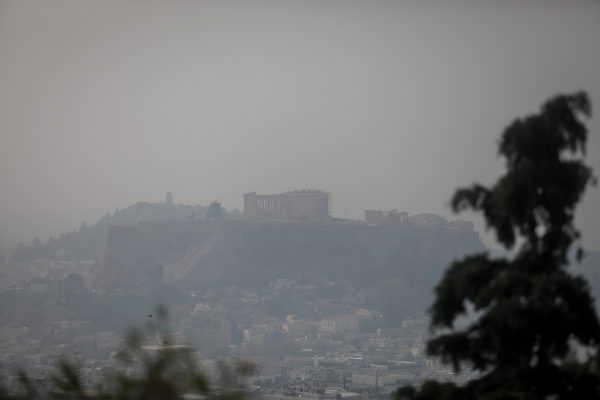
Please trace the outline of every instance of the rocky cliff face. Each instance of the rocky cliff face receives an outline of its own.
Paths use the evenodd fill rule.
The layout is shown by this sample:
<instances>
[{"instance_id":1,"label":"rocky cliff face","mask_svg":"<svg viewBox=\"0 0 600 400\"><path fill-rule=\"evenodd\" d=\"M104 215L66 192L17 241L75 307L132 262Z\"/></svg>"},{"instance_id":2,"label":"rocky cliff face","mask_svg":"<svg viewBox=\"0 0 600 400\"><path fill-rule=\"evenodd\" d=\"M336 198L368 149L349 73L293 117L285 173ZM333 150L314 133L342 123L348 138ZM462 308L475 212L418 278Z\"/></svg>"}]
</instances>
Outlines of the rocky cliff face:
<instances>
[{"instance_id":1,"label":"rocky cliff face","mask_svg":"<svg viewBox=\"0 0 600 400\"><path fill-rule=\"evenodd\" d=\"M343 278L364 284L389 277L405 276L416 282L436 280L452 260L470 253L486 251L477 233L469 230L444 227L419 228L405 225L377 226L349 223L226 220L211 220L168 221L142 224L138 226L114 226L109 228L107 248L97 260L87 284L90 289L128 288L146 285L160 280L186 290L202 289L217 284L236 283L243 287L278 278L313 270L332 278Z\"/></svg>"}]
</instances>

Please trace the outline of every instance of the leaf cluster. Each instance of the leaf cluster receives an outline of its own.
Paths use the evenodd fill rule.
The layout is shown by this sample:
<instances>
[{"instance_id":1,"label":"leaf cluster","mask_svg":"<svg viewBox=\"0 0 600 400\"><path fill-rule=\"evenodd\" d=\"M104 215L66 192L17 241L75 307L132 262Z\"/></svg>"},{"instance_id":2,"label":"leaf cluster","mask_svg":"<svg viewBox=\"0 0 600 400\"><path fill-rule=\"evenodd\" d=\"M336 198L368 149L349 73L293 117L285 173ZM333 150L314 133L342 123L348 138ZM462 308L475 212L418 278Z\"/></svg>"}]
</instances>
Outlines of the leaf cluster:
<instances>
[{"instance_id":1,"label":"leaf cluster","mask_svg":"<svg viewBox=\"0 0 600 400\"><path fill-rule=\"evenodd\" d=\"M67 361L60 362L58 374L52 377L51 397L57 400L89 399L90 398L108 400L181 400L186 393L195 393L212 396L225 400L239 400L243 398L244 391L242 386L237 385L237 377L247 376L254 373L254 364L240 363L234 366L230 366L222 362L218 364L220 379L219 386L212 386L195 359L193 346L181 345L169 345L173 342L170 333L163 335L165 346L144 346L146 334L141 329L133 329L125 336L125 346L117 351L116 357L122 368L105 374L107 385L103 390L84 390L80 377L75 367ZM18 379L24 391L19 395L9 395L5 389L0 386L0 400L8 399L29 400L44 397L46 393L36 388L27 375L21 372ZM154 314L156 321L148 324L148 332L156 331L158 327L164 329L167 325L167 311L165 307L159 306ZM129 370L134 373L121 372Z\"/></svg>"},{"instance_id":2,"label":"leaf cluster","mask_svg":"<svg viewBox=\"0 0 600 400\"><path fill-rule=\"evenodd\" d=\"M206 214L206 219L221 218L225 217L224 216L223 209L222 210L221 203L217 200L213 201L215 202L210 203L209 208Z\"/></svg>"},{"instance_id":3,"label":"leaf cluster","mask_svg":"<svg viewBox=\"0 0 600 400\"><path fill-rule=\"evenodd\" d=\"M435 290L436 299L430 310L432 328L448 332L429 341L427 348L429 354L454 367L457 373L466 363L482 375L461 387L448 383L426 382L419 392L413 388L400 389L396 394L396 399L491 399L502 398L535 399L600 398L600 375L597 368L600 325L586 281L567 272L568 252L580 236L573 223L575 208L588 185L596 184L591 169L582 162L586 147L587 129L580 119L591 115L591 107L586 93L553 97L543 105L540 113L515 121L504 131L499 144L499 154L506 159L506 172L490 189L478 184L457 191L451 201L455 213L467 209L482 212L488 227L495 231L498 241L509 249L520 242L520 248L513 259L490 259L487 254L474 255L452 264ZM477 317L465 330L453 329L456 318L466 314L472 309ZM574 343L592 350L589 358L581 363L572 356Z\"/></svg>"}]
</instances>

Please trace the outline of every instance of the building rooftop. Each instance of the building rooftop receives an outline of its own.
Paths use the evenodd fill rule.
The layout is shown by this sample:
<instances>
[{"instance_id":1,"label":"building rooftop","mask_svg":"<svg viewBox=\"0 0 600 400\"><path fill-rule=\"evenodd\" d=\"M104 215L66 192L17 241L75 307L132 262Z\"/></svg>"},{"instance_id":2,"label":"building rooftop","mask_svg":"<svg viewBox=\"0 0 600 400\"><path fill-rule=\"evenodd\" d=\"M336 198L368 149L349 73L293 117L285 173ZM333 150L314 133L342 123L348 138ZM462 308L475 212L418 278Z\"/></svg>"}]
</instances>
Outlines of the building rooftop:
<instances>
[{"instance_id":1,"label":"building rooftop","mask_svg":"<svg viewBox=\"0 0 600 400\"><path fill-rule=\"evenodd\" d=\"M355 319L357 318L356 315L352 314L347 314L345 315L332 315L323 319L332 320L340 320Z\"/></svg>"}]
</instances>

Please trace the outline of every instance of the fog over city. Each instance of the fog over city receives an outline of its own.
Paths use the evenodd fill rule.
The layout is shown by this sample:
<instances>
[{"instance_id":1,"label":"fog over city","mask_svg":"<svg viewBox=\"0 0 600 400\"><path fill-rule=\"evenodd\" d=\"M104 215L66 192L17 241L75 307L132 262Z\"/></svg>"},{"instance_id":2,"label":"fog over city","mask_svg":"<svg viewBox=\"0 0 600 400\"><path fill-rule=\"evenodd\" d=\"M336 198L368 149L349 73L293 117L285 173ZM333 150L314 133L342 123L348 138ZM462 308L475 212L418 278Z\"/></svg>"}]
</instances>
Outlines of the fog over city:
<instances>
[{"instance_id":1,"label":"fog over city","mask_svg":"<svg viewBox=\"0 0 600 400\"><path fill-rule=\"evenodd\" d=\"M77 229L84 221L89 225L106 213L140 201L159 202L171 190L177 203L206 205L217 197L226 209L242 209L242 192L276 193L303 188L316 188L333 193L333 216L363 220L365 209L396 209L414 214L429 212L450 216L448 202L455 188L478 181L489 185L503 168L495 147L501 131L515 118L536 111L543 100L558 93L586 89L595 107L600 97L599 7L596 2L509 3L433 2L252 2L54 2L3 1L0 5L0 51L3 59L0 80L1 175L0 244L14 244ZM576 219L587 247L600 250L600 196L594 188L587 193ZM600 138L591 133L588 148L588 164L600 171ZM589 124L590 132L600 131L596 112ZM473 215L477 230L484 234L482 219ZM483 236L486 244L497 248L492 234Z\"/></svg>"},{"instance_id":2,"label":"fog over city","mask_svg":"<svg viewBox=\"0 0 600 400\"><path fill-rule=\"evenodd\" d=\"M377 400L474 399L480 396L539 398L600 398L600 321L600 190L594 180L600 173L600 4L596 1L543 2L397 1L34 1L1 0L0 17L0 399L23 395L26 399L107 397L135 398L148 388L162 399L213 400L252 398L263 400ZM580 366L576 383L567 366L572 362Z\"/></svg>"}]
</instances>

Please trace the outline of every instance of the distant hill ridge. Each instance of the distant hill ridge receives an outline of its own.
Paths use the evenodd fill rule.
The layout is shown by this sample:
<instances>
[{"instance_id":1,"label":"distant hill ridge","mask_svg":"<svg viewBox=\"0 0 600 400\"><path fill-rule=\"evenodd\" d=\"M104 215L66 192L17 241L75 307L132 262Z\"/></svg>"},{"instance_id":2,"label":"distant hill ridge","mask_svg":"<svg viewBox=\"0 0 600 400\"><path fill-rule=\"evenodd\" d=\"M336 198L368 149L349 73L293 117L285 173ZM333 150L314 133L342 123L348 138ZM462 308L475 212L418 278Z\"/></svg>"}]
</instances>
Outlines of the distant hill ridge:
<instances>
[{"instance_id":1,"label":"distant hill ridge","mask_svg":"<svg viewBox=\"0 0 600 400\"><path fill-rule=\"evenodd\" d=\"M12 262L21 262L33 259L54 259L58 251L65 250L67 254L71 254L76 259L97 259L107 246L108 227L115 225L129 225L147 221L167 219L185 219L193 215L198 219L205 219L209 206L174 204L169 193L165 202L159 203L139 202L121 210L117 209L113 215L108 213L90 227L83 222L78 231L64 233L58 238L52 238L47 242L41 242L37 237L31 245L27 246L21 241L10 257ZM236 209L229 212L223 209L225 217L237 217L243 215Z\"/></svg>"}]
</instances>

